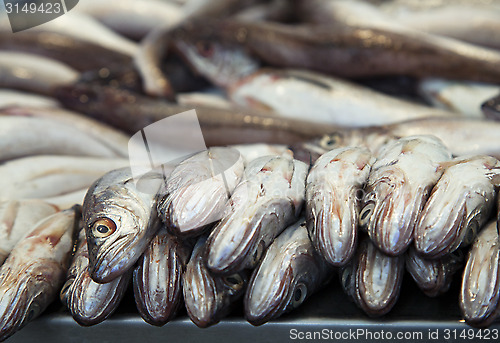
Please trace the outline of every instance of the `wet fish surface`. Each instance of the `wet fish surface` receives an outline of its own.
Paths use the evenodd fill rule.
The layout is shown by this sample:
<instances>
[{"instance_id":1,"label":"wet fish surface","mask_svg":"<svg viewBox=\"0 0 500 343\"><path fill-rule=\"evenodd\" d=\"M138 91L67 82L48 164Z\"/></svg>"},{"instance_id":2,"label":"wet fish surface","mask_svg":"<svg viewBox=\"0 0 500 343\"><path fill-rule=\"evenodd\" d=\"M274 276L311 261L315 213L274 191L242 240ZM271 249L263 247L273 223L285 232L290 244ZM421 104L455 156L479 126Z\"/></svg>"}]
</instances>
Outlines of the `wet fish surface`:
<instances>
[{"instance_id":1,"label":"wet fish surface","mask_svg":"<svg viewBox=\"0 0 500 343\"><path fill-rule=\"evenodd\" d=\"M313 245L326 261L335 266L340 266L348 262L353 255L357 244L359 205L362 198L358 198L364 184L367 181L371 166L375 160L367 149L351 147L335 149L321 156L311 169L307 178L306 189L306 210L307 226Z\"/></svg>"},{"instance_id":2,"label":"wet fish surface","mask_svg":"<svg viewBox=\"0 0 500 343\"><path fill-rule=\"evenodd\" d=\"M265 253L264 257L259 265L253 272L245 297L245 317L252 325L261 325L284 314L298 307L309 297L323 286L331 278L333 270L315 250L309 237L305 222L302 218L296 223L286 229L278 236Z\"/></svg>"}]
</instances>

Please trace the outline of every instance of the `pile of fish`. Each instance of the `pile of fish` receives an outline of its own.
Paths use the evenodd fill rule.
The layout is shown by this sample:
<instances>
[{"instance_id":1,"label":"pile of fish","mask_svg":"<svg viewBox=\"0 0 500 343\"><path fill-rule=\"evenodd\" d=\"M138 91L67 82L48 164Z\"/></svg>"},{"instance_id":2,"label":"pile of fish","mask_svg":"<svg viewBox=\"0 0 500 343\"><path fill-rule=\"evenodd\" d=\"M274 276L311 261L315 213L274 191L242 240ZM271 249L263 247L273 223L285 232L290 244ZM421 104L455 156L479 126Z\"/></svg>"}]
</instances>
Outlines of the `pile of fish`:
<instances>
[{"instance_id":1,"label":"pile of fish","mask_svg":"<svg viewBox=\"0 0 500 343\"><path fill-rule=\"evenodd\" d=\"M465 322L476 327L488 326L500 316L500 244L497 222L500 175L500 19L500 4L481 0L174 0L82 0L68 13L39 26L13 34L3 2L0 11L0 340L6 339L42 313L58 297L77 322L86 326L98 324L113 314L131 285L139 314L151 325L165 325L183 308L198 327L214 325L242 302L246 320L257 326L300 306L311 295L337 281L357 306L369 316L386 315L397 302L405 273L428 296L435 297L447 292L453 279L463 278L458 302ZM168 165L154 166L138 178L129 154L131 136L160 120L195 108L206 147Z\"/></svg>"}]
</instances>

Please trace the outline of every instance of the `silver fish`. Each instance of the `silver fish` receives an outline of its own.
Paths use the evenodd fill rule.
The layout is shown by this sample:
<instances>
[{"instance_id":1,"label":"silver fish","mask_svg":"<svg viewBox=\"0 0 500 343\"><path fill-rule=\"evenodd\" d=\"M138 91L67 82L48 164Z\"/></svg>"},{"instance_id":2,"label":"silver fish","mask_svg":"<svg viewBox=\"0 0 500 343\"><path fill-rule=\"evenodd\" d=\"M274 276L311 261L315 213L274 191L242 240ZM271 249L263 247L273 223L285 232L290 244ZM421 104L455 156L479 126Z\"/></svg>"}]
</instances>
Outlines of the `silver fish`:
<instances>
[{"instance_id":1,"label":"silver fish","mask_svg":"<svg viewBox=\"0 0 500 343\"><path fill-rule=\"evenodd\" d=\"M134 270L133 283L134 287L135 301L142 318L147 322L153 325L162 326L172 319L175 315L178 309L182 299L182 279L185 268L189 258L190 250L188 246L178 238L168 233L163 226L151 241L148 247L139 261L137 266Z\"/></svg>"},{"instance_id":2,"label":"silver fish","mask_svg":"<svg viewBox=\"0 0 500 343\"><path fill-rule=\"evenodd\" d=\"M365 227L371 239L384 253L394 256L402 254L407 248L413 239L414 226L432 188L443 173L439 163L450 159L451 155L441 141L433 136L412 136L393 142L385 147L372 167L366 188L366 193L363 200L363 207L359 216L361 226Z\"/></svg>"},{"instance_id":3,"label":"silver fish","mask_svg":"<svg viewBox=\"0 0 500 343\"><path fill-rule=\"evenodd\" d=\"M238 272L227 276L222 276L211 273L206 266L205 259L205 251L207 234L199 238L195 246L183 277L183 286L184 300L187 312L192 321L199 327L204 328L218 323L230 310L232 304L242 297L246 288L249 277L248 273L245 271Z\"/></svg>"},{"instance_id":4,"label":"silver fish","mask_svg":"<svg viewBox=\"0 0 500 343\"><path fill-rule=\"evenodd\" d=\"M33 229L35 224L44 218L53 214L59 210L55 206L40 200L5 200L0 202L0 266L4 262L7 257L16 244Z\"/></svg>"},{"instance_id":5,"label":"silver fish","mask_svg":"<svg viewBox=\"0 0 500 343\"><path fill-rule=\"evenodd\" d=\"M365 313L372 317L381 316L388 313L392 309L399 297L404 271L404 255L389 256L380 251L367 237L359 245L354 259L342 269L341 279L343 289Z\"/></svg>"},{"instance_id":6,"label":"silver fish","mask_svg":"<svg viewBox=\"0 0 500 343\"><path fill-rule=\"evenodd\" d=\"M33 231L16 245L8 258L0 269L0 340L4 340L42 313L51 302L55 299L60 288L64 282L65 274L67 270L73 244L73 234L78 222L79 209L71 209L54 214L38 223Z\"/></svg>"},{"instance_id":7,"label":"silver fish","mask_svg":"<svg viewBox=\"0 0 500 343\"><path fill-rule=\"evenodd\" d=\"M462 251L458 250L452 253L443 256L437 259L427 259L420 256L414 248L410 246L405 256L405 263L406 269L410 274L419 288L429 297L435 297L448 291L452 281L453 276L463 267L464 259Z\"/></svg>"},{"instance_id":8,"label":"silver fish","mask_svg":"<svg viewBox=\"0 0 500 343\"><path fill-rule=\"evenodd\" d=\"M479 327L484 327L489 325L498 317L500 309L499 303L500 297L500 252L499 237L496 222L492 221L481 232L475 241L469 253L465 269L463 275L460 296L460 308L463 316L468 324Z\"/></svg>"},{"instance_id":9,"label":"silver fish","mask_svg":"<svg viewBox=\"0 0 500 343\"><path fill-rule=\"evenodd\" d=\"M244 298L245 310L245 317L252 325L261 325L284 314L299 306L310 296L326 284L332 275L333 269L316 252L309 237L304 219L302 219L281 233L269 247L260 264L254 271Z\"/></svg>"},{"instance_id":10,"label":"silver fish","mask_svg":"<svg viewBox=\"0 0 500 343\"><path fill-rule=\"evenodd\" d=\"M306 186L306 214L308 230L314 246L319 253L330 263L335 266L340 266L348 262L354 253L357 242L358 219L359 211L358 207L362 197L360 193L365 182L367 181L371 166L375 160L366 148L339 148L322 155L316 162L308 174Z\"/></svg>"},{"instance_id":11,"label":"silver fish","mask_svg":"<svg viewBox=\"0 0 500 343\"><path fill-rule=\"evenodd\" d=\"M89 271L93 280L100 283L107 283L123 274L133 266L145 250L159 227L156 209L155 194L140 192L136 186L130 168L123 168L109 172L96 181L89 189L85 198L83 206L83 220L89 248ZM161 176L158 176L158 188L161 182Z\"/></svg>"},{"instance_id":12,"label":"silver fish","mask_svg":"<svg viewBox=\"0 0 500 343\"><path fill-rule=\"evenodd\" d=\"M115 311L124 295L130 282L132 274L131 270L113 280L109 283L101 284L92 280L89 273L89 260L87 240L85 235L85 231L81 229L79 234L78 245L66 278L66 282L61 289L60 296L62 302L66 306L77 323L84 326L90 326L100 323L106 319Z\"/></svg>"},{"instance_id":13,"label":"silver fish","mask_svg":"<svg viewBox=\"0 0 500 343\"><path fill-rule=\"evenodd\" d=\"M199 234L210 224L222 218L228 205L229 198L242 177L244 172L244 165L241 156L237 150L225 147L215 147L199 153L181 162L168 177L165 188L159 191L157 208L160 217L170 231L176 235L191 236Z\"/></svg>"},{"instance_id":14,"label":"silver fish","mask_svg":"<svg viewBox=\"0 0 500 343\"><path fill-rule=\"evenodd\" d=\"M455 250L460 246L466 246L472 243L480 230L487 221L494 206L495 190L492 179L499 174L496 170L500 169L500 162L495 158L488 156L477 156L450 162L455 164L448 167L432 190L431 194L420 214L414 233L414 238L416 250L425 257L432 258L438 258Z\"/></svg>"},{"instance_id":15,"label":"silver fish","mask_svg":"<svg viewBox=\"0 0 500 343\"><path fill-rule=\"evenodd\" d=\"M267 156L255 160L246 167L245 178L236 188L231 198L231 210L213 230L207 241L207 265L210 270L217 273L230 274L255 266L261 258L264 251L272 242L274 238L296 219L301 211L305 190L305 180L307 172L306 164L286 156Z\"/></svg>"}]
</instances>

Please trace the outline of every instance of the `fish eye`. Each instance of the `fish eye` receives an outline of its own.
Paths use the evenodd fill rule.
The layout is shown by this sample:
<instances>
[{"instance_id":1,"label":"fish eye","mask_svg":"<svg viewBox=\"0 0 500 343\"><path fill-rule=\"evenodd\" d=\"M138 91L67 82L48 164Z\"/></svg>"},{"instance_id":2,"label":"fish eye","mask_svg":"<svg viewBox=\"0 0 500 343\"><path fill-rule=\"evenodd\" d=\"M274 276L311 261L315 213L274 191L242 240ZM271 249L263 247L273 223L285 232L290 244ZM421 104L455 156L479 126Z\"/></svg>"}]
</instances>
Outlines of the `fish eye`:
<instances>
[{"instance_id":1,"label":"fish eye","mask_svg":"<svg viewBox=\"0 0 500 343\"><path fill-rule=\"evenodd\" d=\"M475 239L477 235L479 227L479 224L477 220L472 220L468 225L466 229L466 232L462 241L462 244L465 246L470 245Z\"/></svg>"},{"instance_id":2,"label":"fish eye","mask_svg":"<svg viewBox=\"0 0 500 343\"><path fill-rule=\"evenodd\" d=\"M339 143L340 141L340 136L337 134L333 134L331 135L324 135L320 141L319 144L322 148L330 150L334 149Z\"/></svg>"},{"instance_id":3,"label":"fish eye","mask_svg":"<svg viewBox=\"0 0 500 343\"><path fill-rule=\"evenodd\" d=\"M302 304L305 299L307 295L307 288L304 283L303 285L302 283L297 285L297 287L294 291L292 299L292 307L295 308Z\"/></svg>"},{"instance_id":4,"label":"fish eye","mask_svg":"<svg viewBox=\"0 0 500 343\"><path fill-rule=\"evenodd\" d=\"M373 203L368 203L368 204L364 206L359 215L359 226L363 227L367 226L369 222L373 211L375 207L375 204Z\"/></svg>"},{"instance_id":5,"label":"fish eye","mask_svg":"<svg viewBox=\"0 0 500 343\"><path fill-rule=\"evenodd\" d=\"M232 275L231 275L224 277L223 278L224 283L231 288L237 291L241 289L243 287L244 283L244 281L242 277L238 274L234 274Z\"/></svg>"},{"instance_id":6,"label":"fish eye","mask_svg":"<svg viewBox=\"0 0 500 343\"><path fill-rule=\"evenodd\" d=\"M111 219L107 218L100 218L93 224L92 229L92 233L94 237L99 238L104 238L109 236L116 231L116 224Z\"/></svg>"},{"instance_id":7,"label":"fish eye","mask_svg":"<svg viewBox=\"0 0 500 343\"><path fill-rule=\"evenodd\" d=\"M203 57L208 58L213 56L215 50L213 44L207 41L201 41L196 44L197 52Z\"/></svg>"}]
</instances>

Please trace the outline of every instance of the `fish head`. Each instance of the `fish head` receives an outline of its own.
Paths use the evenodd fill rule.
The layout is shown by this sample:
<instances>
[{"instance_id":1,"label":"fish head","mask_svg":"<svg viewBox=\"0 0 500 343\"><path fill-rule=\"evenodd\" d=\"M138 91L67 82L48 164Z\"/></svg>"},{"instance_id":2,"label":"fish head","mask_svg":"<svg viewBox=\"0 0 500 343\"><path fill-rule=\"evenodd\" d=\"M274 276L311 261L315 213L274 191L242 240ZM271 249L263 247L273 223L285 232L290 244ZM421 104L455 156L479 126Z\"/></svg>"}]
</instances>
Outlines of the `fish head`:
<instances>
[{"instance_id":1,"label":"fish head","mask_svg":"<svg viewBox=\"0 0 500 343\"><path fill-rule=\"evenodd\" d=\"M481 105L481 109L485 117L492 120L498 120L500 117L500 94L488 100Z\"/></svg>"}]
</instances>

